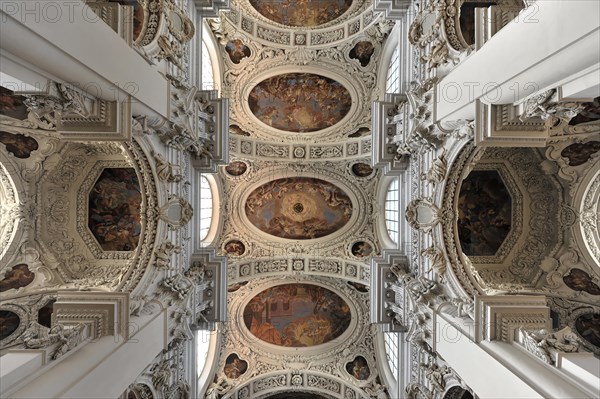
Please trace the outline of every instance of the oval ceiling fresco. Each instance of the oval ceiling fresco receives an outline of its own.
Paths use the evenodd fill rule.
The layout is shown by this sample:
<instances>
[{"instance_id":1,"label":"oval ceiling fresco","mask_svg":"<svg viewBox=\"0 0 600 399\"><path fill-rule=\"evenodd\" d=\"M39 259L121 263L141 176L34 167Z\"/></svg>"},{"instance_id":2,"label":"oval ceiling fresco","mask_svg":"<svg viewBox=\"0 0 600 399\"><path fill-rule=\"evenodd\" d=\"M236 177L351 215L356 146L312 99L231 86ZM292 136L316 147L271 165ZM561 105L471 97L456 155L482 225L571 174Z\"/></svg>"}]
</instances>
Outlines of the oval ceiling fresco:
<instances>
[{"instance_id":1,"label":"oval ceiling fresco","mask_svg":"<svg viewBox=\"0 0 600 399\"><path fill-rule=\"evenodd\" d=\"M286 284L268 288L252 298L245 308L243 316L245 325L253 335L262 340L271 344L286 347L308 347L326 343L339 337L350 326L351 314L349 305L335 293L325 288L310 284Z\"/></svg>"},{"instance_id":2,"label":"oval ceiling fresco","mask_svg":"<svg viewBox=\"0 0 600 399\"><path fill-rule=\"evenodd\" d=\"M319 179L306 177L294 177L274 180L256 188L248 197L245 204L245 212L250 222L260 230L277 237L289 239L313 239L328 235L342 228L349 220L352 214L352 202L346 193L338 187L328 182Z\"/></svg>"},{"instance_id":3,"label":"oval ceiling fresco","mask_svg":"<svg viewBox=\"0 0 600 399\"><path fill-rule=\"evenodd\" d=\"M250 4L262 15L268 19L287 26L296 26L309 27L318 26L334 20L338 18L348 10L352 4L352 0L283 0L279 1L267 0L250 0Z\"/></svg>"},{"instance_id":4,"label":"oval ceiling fresco","mask_svg":"<svg viewBox=\"0 0 600 399\"><path fill-rule=\"evenodd\" d=\"M347 89L342 84L332 79L311 73L288 73L271 77L261 82L252 89L248 98L248 103L251 111L260 121L276 129L291 132L315 132L333 126L344 118L348 113L351 107L352 99Z\"/></svg>"}]
</instances>

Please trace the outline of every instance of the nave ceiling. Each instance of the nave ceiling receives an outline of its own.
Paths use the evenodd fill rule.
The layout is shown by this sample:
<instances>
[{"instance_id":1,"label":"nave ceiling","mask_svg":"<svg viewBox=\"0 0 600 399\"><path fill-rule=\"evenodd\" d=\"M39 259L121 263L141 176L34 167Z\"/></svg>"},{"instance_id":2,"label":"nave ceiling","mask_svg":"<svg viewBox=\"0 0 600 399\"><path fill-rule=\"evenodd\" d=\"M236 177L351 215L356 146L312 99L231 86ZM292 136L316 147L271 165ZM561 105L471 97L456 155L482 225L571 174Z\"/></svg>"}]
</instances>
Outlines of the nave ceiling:
<instances>
[{"instance_id":1,"label":"nave ceiling","mask_svg":"<svg viewBox=\"0 0 600 399\"><path fill-rule=\"evenodd\" d=\"M600 141L597 108L590 102L570 121L556 124L556 135L576 138L549 140L544 148L474 147L472 124L466 123L408 157L398 156L394 171L373 166L372 101L384 101L385 67L393 24L373 10L371 1L282 2L235 0L216 18L208 18L202 34L216 54L218 92L200 97L183 82L191 74L186 56L169 54L165 42L153 44L147 25L149 14L137 10L136 16L145 20L134 43L157 51L144 54L165 69L173 89L174 119L160 124L144 117L131 119L133 139L119 142L68 141L24 104L24 97L4 91L0 137L0 252L2 347L23 347L25 330L32 321L49 326L52 303L69 301L66 291L129 295L126 316L147 316L166 309L167 335L165 349L126 392L132 399L185 397L190 388L185 381L184 348L193 336L192 328L219 326L216 354L204 388L207 398L387 398L393 392L385 386L387 361L373 313L372 275L377 263L389 263L387 299L393 303L385 314L391 327L401 329L402 310L416 318L432 303L464 320L474 318L474 297L499 294L545 295L556 327L570 326L589 351L600 353L599 323L600 265ZM215 155L217 145L191 147L189 137L178 142L191 103L197 115L215 114L217 96L229 99L229 137L220 145L230 150L227 162ZM469 388L434 354L431 336L410 341L410 388L428 398L431 370L443 369L446 383ZM198 227L202 201L198 192L200 170L209 173L217 218L209 230L210 241L201 242L190 226ZM182 54L189 50L186 43L201 30L173 3L168 3L169 38L182 43ZM393 177L400 176L399 243L392 243L385 226L385 193ZM224 288L215 285L224 263L228 282L226 308L218 309L214 295ZM413 78L425 82L427 60L418 58ZM431 94L429 85L415 86L424 100ZM400 103L387 118L396 124ZM214 134L208 117L206 138ZM413 328L406 339L420 336Z\"/></svg>"}]
</instances>

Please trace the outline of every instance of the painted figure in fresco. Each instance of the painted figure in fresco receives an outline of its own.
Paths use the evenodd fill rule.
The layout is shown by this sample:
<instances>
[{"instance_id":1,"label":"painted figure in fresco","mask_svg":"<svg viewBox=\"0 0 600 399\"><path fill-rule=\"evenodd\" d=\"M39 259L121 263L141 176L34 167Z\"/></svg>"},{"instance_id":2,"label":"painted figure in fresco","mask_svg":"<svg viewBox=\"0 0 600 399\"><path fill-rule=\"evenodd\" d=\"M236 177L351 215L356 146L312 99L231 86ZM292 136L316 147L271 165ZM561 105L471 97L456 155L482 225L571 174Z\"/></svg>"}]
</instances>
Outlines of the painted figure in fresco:
<instances>
[{"instance_id":1,"label":"painted figure in fresco","mask_svg":"<svg viewBox=\"0 0 600 399\"><path fill-rule=\"evenodd\" d=\"M239 378L243 374L247 371L247 367L248 365L246 361L242 360L235 354L230 354L226 360L226 363L224 367L224 373L228 378L233 379Z\"/></svg>"},{"instance_id":2,"label":"painted figure in fresco","mask_svg":"<svg viewBox=\"0 0 600 399\"><path fill-rule=\"evenodd\" d=\"M592 279L589 274L584 271L580 269L574 268L568 273L570 274L564 276L563 280L568 287L574 290L579 291L583 291L588 293L592 295L600 295L600 287L592 281Z\"/></svg>"},{"instance_id":3,"label":"painted figure in fresco","mask_svg":"<svg viewBox=\"0 0 600 399\"><path fill-rule=\"evenodd\" d=\"M596 97L592 102L584 103L585 108L569 121L569 125L571 126L594 121L600 120L600 97Z\"/></svg>"},{"instance_id":4,"label":"painted figure in fresco","mask_svg":"<svg viewBox=\"0 0 600 399\"><path fill-rule=\"evenodd\" d=\"M589 313L578 317L575 323L576 330L582 337L590 343L600 349L600 314Z\"/></svg>"},{"instance_id":5,"label":"painted figure in fresco","mask_svg":"<svg viewBox=\"0 0 600 399\"><path fill-rule=\"evenodd\" d=\"M338 295L321 287L307 284L287 284L268 289L255 296L248 304L244 311L244 321L250 332L258 338L271 344L289 347L304 347L318 345L339 337L349 327L350 317L350 308Z\"/></svg>"},{"instance_id":6,"label":"painted figure in fresco","mask_svg":"<svg viewBox=\"0 0 600 399\"><path fill-rule=\"evenodd\" d=\"M89 203L88 226L98 241L104 251L133 251L137 246L141 229L141 218L140 214L141 200L140 186L133 168L107 168L102 173L92 190L89 197Z\"/></svg>"},{"instance_id":7,"label":"painted figure in fresco","mask_svg":"<svg viewBox=\"0 0 600 399\"><path fill-rule=\"evenodd\" d=\"M350 109L352 101L350 94L340 83L332 79L308 73L289 73L271 77L261 82L252 89L248 98L248 103L255 116L264 123L274 128L291 132L311 132L321 130L334 125L344 117Z\"/></svg>"},{"instance_id":8,"label":"painted figure in fresco","mask_svg":"<svg viewBox=\"0 0 600 399\"><path fill-rule=\"evenodd\" d=\"M226 172L233 176L239 176L245 173L247 169L247 165L243 162L239 161L235 161L228 164L225 168Z\"/></svg>"},{"instance_id":9,"label":"painted figure in fresco","mask_svg":"<svg viewBox=\"0 0 600 399\"><path fill-rule=\"evenodd\" d=\"M581 165L585 163L595 154L600 150L600 141L590 141L585 143L575 143L568 146L561 151L561 156L567 158L569 166L577 166Z\"/></svg>"},{"instance_id":10,"label":"painted figure in fresco","mask_svg":"<svg viewBox=\"0 0 600 399\"><path fill-rule=\"evenodd\" d=\"M6 146L6 151L11 154L17 158L21 159L25 159L30 157L32 152L39 148L38 142L34 138L30 137L20 134L14 134L4 131L0 131L0 142Z\"/></svg>"},{"instance_id":11,"label":"painted figure in fresco","mask_svg":"<svg viewBox=\"0 0 600 399\"><path fill-rule=\"evenodd\" d=\"M0 115L6 116L20 120L26 119L28 114L27 108L24 103L25 97L21 96L15 95L13 91L1 86L0 87Z\"/></svg>"},{"instance_id":12,"label":"painted figure in fresco","mask_svg":"<svg viewBox=\"0 0 600 399\"><path fill-rule=\"evenodd\" d=\"M227 253L235 256L239 256L243 255L245 251L245 247L243 243L237 240L233 240L226 243L224 248Z\"/></svg>"},{"instance_id":13,"label":"painted figure in fresco","mask_svg":"<svg viewBox=\"0 0 600 399\"><path fill-rule=\"evenodd\" d=\"M464 253L469 256L493 256L498 250L511 229L512 221L511 198L499 175L496 171L474 171L463 181L460 191L458 204L459 214L457 225L461 246Z\"/></svg>"},{"instance_id":14,"label":"painted figure in fresco","mask_svg":"<svg viewBox=\"0 0 600 399\"><path fill-rule=\"evenodd\" d=\"M6 310L0 310L0 341L8 337L16 331L19 326L20 322L20 318L16 313Z\"/></svg>"},{"instance_id":15,"label":"painted figure in fresco","mask_svg":"<svg viewBox=\"0 0 600 399\"><path fill-rule=\"evenodd\" d=\"M369 256L372 254L373 250L372 246L368 243L363 241L355 242L352 246L351 251L353 255L360 258Z\"/></svg>"},{"instance_id":16,"label":"painted figure in fresco","mask_svg":"<svg viewBox=\"0 0 600 399\"><path fill-rule=\"evenodd\" d=\"M236 64L239 64L243 58L248 57L252 54L250 50L246 45L244 45L242 41L237 39L227 43L225 48L232 62Z\"/></svg>"},{"instance_id":17,"label":"painted figure in fresco","mask_svg":"<svg viewBox=\"0 0 600 399\"><path fill-rule=\"evenodd\" d=\"M371 42L365 41L360 41L352 49L349 54L350 58L358 60L363 67L368 65L372 56L374 52L374 47Z\"/></svg>"},{"instance_id":18,"label":"painted figure in fresco","mask_svg":"<svg viewBox=\"0 0 600 399\"><path fill-rule=\"evenodd\" d=\"M372 167L369 165L365 163L357 163L353 165L352 166L352 171L356 176L361 177L365 177L370 176L373 171Z\"/></svg>"},{"instance_id":19,"label":"painted figure in fresco","mask_svg":"<svg viewBox=\"0 0 600 399\"><path fill-rule=\"evenodd\" d=\"M29 270L27 264L18 264L20 265L13 266L11 270L6 273L4 277L0 282L0 292L6 291L10 289L17 289L28 285L35 279L35 274Z\"/></svg>"},{"instance_id":20,"label":"painted figure in fresco","mask_svg":"<svg viewBox=\"0 0 600 399\"><path fill-rule=\"evenodd\" d=\"M283 238L294 239L309 239L322 237L332 233L344 226L352 216L352 203L347 194L337 187L330 183L322 180L304 177L297 177L274 180L264 184L253 191L246 200L245 208L248 218L253 225L266 233Z\"/></svg>"},{"instance_id":21,"label":"painted figure in fresco","mask_svg":"<svg viewBox=\"0 0 600 399\"><path fill-rule=\"evenodd\" d=\"M361 356L357 356L352 362L347 363L346 368L347 372L352 375L355 379L360 380L367 380L370 375L370 370L367 362L365 358Z\"/></svg>"},{"instance_id":22,"label":"painted figure in fresco","mask_svg":"<svg viewBox=\"0 0 600 399\"><path fill-rule=\"evenodd\" d=\"M302 0L283 0L279 1L265 0L250 0L250 4L262 15L271 20L278 23L289 26L300 26L309 27L321 25L337 18L349 9L353 0L322 0L318 1Z\"/></svg>"}]
</instances>

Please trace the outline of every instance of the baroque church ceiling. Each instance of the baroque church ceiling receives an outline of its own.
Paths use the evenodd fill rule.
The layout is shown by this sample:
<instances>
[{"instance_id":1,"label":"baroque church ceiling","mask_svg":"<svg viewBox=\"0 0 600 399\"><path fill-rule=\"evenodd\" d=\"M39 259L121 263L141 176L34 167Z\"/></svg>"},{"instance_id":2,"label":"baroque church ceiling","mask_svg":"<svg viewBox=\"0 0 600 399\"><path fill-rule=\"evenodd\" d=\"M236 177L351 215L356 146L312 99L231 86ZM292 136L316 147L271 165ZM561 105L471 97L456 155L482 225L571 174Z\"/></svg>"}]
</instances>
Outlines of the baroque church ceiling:
<instances>
[{"instance_id":1,"label":"baroque church ceiling","mask_svg":"<svg viewBox=\"0 0 600 399\"><path fill-rule=\"evenodd\" d=\"M412 3L418 15L401 45L389 38L395 23L384 19L369 0L232 0L226 9L196 26L187 14L192 3L175 1L137 1L133 9L133 37L122 37L153 69L153 82L166 83L168 118L131 111L129 102L107 102L62 83L48 80L45 94L0 90L0 321L1 351L27 347L33 324L38 330L77 325L81 307L95 301L92 335L129 334L95 316L116 304L119 322L164 314L160 352L123 393L128 399L189 397L196 376L189 360L194 334L218 324L215 359L205 370L206 379L198 389L211 399L274 398L385 398L406 388L407 395L436 397L452 384L467 387L435 351L432 316L437 310L458 323L470 323L502 301L526 295L552 315L531 323L571 328L586 350L599 354L600 174L599 99L569 105L570 117L538 116L558 93L551 89L512 109L489 111L504 115L519 111L526 123L549 134L542 148L475 145L476 121L433 122L432 109L436 82L474 51L473 4L460 17L456 2L441 10L435 1ZM209 42L219 91L202 90L192 84L192 45ZM398 363L407 386L384 387L390 380L379 322L402 338L405 357ZM420 82L384 96L388 55L401 46L403 76ZM388 194L395 189L397 239L386 232ZM88 2L98 10L118 10L131 1ZM203 225L203 207L210 201L217 216L209 228ZM454 41L439 37L442 21L453 27ZM109 26L111 12L99 12Z\"/></svg>"},{"instance_id":2,"label":"baroque church ceiling","mask_svg":"<svg viewBox=\"0 0 600 399\"><path fill-rule=\"evenodd\" d=\"M218 170L223 189L225 223L218 246L229 258L228 318L216 379L224 378L232 391L256 397L267 397L269 391L280 392L289 388L309 395L361 397L381 384L374 347L374 331L368 324L369 260L382 249L374 227L375 193L381 174L370 167L370 117L370 101L377 96L377 60L392 25L374 17L369 1L283 2L238 0L218 20L208 21L217 40L224 68L222 94L231 99L230 164ZM244 371L229 372L234 360Z\"/></svg>"}]
</instances>

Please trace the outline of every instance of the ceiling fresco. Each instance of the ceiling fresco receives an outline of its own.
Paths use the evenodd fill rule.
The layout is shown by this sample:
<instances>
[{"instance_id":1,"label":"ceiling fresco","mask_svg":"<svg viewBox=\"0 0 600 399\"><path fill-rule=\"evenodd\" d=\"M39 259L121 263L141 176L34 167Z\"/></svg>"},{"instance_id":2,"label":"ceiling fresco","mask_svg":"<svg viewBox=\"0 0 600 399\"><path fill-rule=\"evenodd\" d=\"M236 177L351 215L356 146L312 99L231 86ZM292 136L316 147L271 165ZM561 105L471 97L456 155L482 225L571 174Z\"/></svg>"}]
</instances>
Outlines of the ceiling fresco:
<instances>
[{"instance_id":1,"label":"ceiling fresco","mask_svg":"<svg viewBox=\"0 0 600 399\"><path fill-rule=\"evenodd\" d=\"M251 299L244 309L243 316L245 325L254 336L268 343L285 347L308 347L327 343L339 337L350 326L351 314L349 305L335 293L320 286L309 284L285 284L266 289Z\"/></svg>"},{"instance_id":2,"label":"ceiling fresco","mask_svg":"<svg viewBox=\"0 0 600 399\"><path fill-rule=\"evenodd\" d=\"M252 89L248 98L248 103L251 111L260 121L276 129L285 131L302 133L318 131L332 126L341 121L348 113L351 107L352 99L347 89L342 84L332 79L311 73L289 73L271 77L261 82Z\"/></svg>"},{"instance_id":3,"label":"ceiling fresco","mask_svg":"<svg viewBox=\"0 0 600 399\"><path fill-rule=\"evenodd\" d=\"M600 141L590 141L585 143L574 143L564 148L561 152L561 156L567 158L569 166L577 166L581 165L585 163L596 153L600 150Z\"/></svg>"},{"instance_id":4,"label":"ceiling fresco","mask_svg":"<svg viewBox=\"0 0 600 399\"><path fill-rule=\"evenodd\" d=\"M25 97L17 95L11 90L0 85L0 115L2 115L21 120L26 119L28 114L26 105L25 104Z\"/></svg>"},{"instance_id":5,"label":"ceiling fresco","mask_svg":"<svg viewBox=\"0 0 600 399\"><path fill-rule=\"evenodd\" d=\"M239 64L243 58L249 57L251 54L250 48L248 46L244 45L242 41L238 39L227 42L225 49L228 54L231 61L235 64Z\"/></svg>"},{"instance_id":6,"label":"ceiling fresco","mask_svg":"<svg viewBox=\"0 0 600 399\"><path fill-rule=\"evenodd\" d=\"M494 171L472 171L462 183L458 201L458 234L463 254L470 256L492 256L496 253L511 230L511 221L512 201L509 193L498 172Z\"/></svg>"},{"instance_id":7,"label":"ceiling fresco","mask_svg":"<svg viewBox=\"0 0 600 399\"><path fill-rule=\"evenodd\" d=\"M349 9L352 4L352 0L250 0L250 4L262 15L268 19L284 25L291 26L312 27L321 25L334 20L341 16Z\"/></svg>"},{"instance_id":8,"label":"ceiling fresco","mask_svg":"<svg viewBox=\"0 0 600 399\"><path fill-rule=\"evenodd\" d=\"M374 47L372 43L368 41L360 41L353 47L348 56L353 59L357 59L363 67L368 65L372 56L374 52Z\"/></svg>"},{"instance_id":9,"label":"ceiling fresco","mask_svg":"<svg viewBox=\"0 0 600 399\"><path fill-rule=\"evenodd\" d=\"M6 310L0 310L0 340L3 340L8 337L16 331L19 326L20 322L20 318L16 313Z\"/></svg>"},{"instance_id":10,"label":"ceiling fresco","mask_svg":"<svg viewBox=\"0 0 600 399\"><path fill-rule=\"evenodd\" d=\"M569 125L578 125L584 123L592 122L600 120L600 97L597 97L591 102L584 103L584 109L569 121Z\"/></svg>"},{"instance_id":11,"label":"ceiling fresco","mask_svg":"<svg viewBox=\"0 0 600 399\"><path fill-rule=\"evenodd\" d=\"M366 359L362 356L357 356L353 361L346 364L346 371L356 379L359 380L367 380L371 373Z\"/></svg>"},{"instance_id":12,"label":"ceiling fresco","mask_svg":"<svg viewBox=\"0 0 600 399\"><path fill-rule=\"evenodd\" d=\"M326 236L340 229L349 221L352 214L352 204L350 199L344 191L331 183L319 179L306 177L295 177L274 180L262 185L254 190L248 197L245 204L245 212L250 222L260 230L274 236L289 239L312 239Z\"/></svg>"},{"instance_id":13,"label":"ceiling fresco","mask_svg":"<svg viewBox=\"0 0 600 399\"><path fill-rule=\"evenodd\" d=\"M105 168L92 189L89 195L88 226L104 251L132 251L137 247L141 231L141 221L140 210L142 198L138 179L134 168Z\"/></svg>"},{"instance_id":14,"label":"ceiling fresco","mask_svg":"<svg viewBox=\"0 0 600 399\"><path fill-rule=\"evenodd\" d=\"M29 270L28 265L24 264L18 264L20 265L13 266L11 270L7 272L4 277L0 282L0 293L11 289L16 289L20 288L25 287L31 283L35 279L35 274Z\"/></svg>"},{"instance_id":15,"label":"ceiling fresco","mask_svg":"<svg viewBox=\"0 0 600 399\"><path fill-rule=\"evenodd\" d=\"M30 137L20 134L14 134L4 131L0 131L0 143L4 144L7 152L11 154L15 157L21 159L25 159L30 157L32 152L39 148L38 142L34 138Z\"/></svg>"},{"instance_id":16,"label":"ceiling fresco","mask_svg":"<svg viewBox=\"0 0 600 399\"><path fill-rule=\"evenodd\" d=\"M577 332L587 341L591 344L600 349L600 313L585 313L577 318L575 322L575 327Z\"/></svg>"},{"instance_id":17,"label":"ceiling fresco","mask_svg":"<svg viewBox=\"0 0 600 399\"><path fill-rule=\"evenodd\" d=\"M576 268L570 270L569 274L564 276L563 280L568 287L576 291L583 291L588 293L592 295L600 295L600 288L597 284L592 281L592 278L586 271Z\"/></svg>"}]
</instances>

